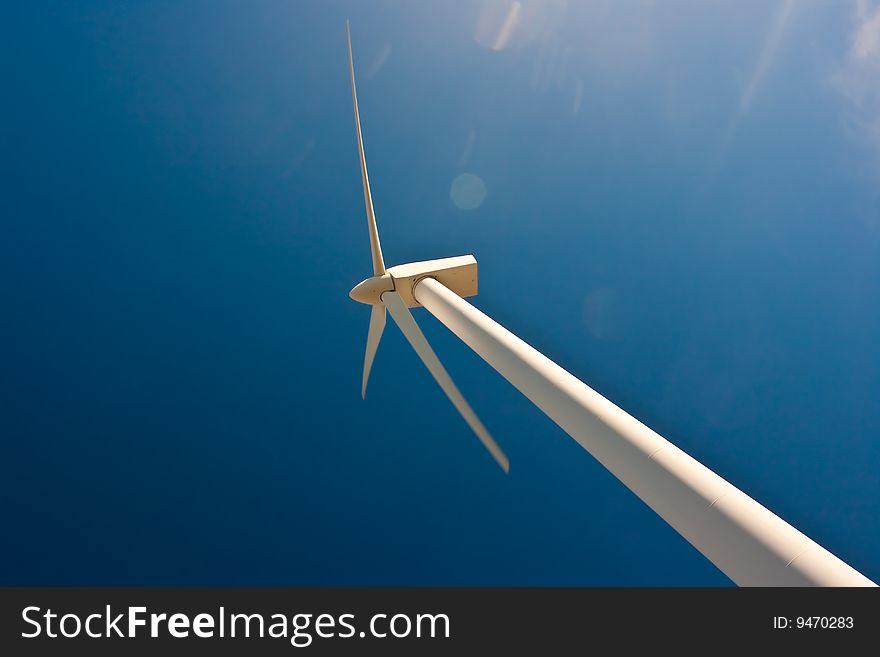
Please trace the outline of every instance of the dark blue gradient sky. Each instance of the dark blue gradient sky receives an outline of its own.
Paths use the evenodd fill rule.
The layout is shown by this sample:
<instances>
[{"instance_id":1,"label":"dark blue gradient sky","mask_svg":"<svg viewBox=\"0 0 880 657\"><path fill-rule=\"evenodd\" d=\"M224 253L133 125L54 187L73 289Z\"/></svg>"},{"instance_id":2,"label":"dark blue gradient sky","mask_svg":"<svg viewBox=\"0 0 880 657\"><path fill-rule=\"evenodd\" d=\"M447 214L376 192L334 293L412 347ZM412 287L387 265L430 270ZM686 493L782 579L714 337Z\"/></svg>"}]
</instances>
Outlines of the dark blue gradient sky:
<instances>
[{"instance_id":1,"label":"dark blue gradient sky","mask_svg":"<svg viewBox=\"0 0 880 657\"><path fill-rule=\"evenodd\" d=\"M387 264L474 252L481 266L478 307L874 580L880 579L880 27L877 3L497 2L67 2L23 5L9 11L3 116L0 362L0 584L507 585L725 585L731 582L423 310L414 315L459 386L511 458L511 473L503 476L391 324L380 347L366 403L358 390L369 311L346 297L370 266L346 63L344 19L351 17L367 156Z\"/></svg>"}]
</instances>

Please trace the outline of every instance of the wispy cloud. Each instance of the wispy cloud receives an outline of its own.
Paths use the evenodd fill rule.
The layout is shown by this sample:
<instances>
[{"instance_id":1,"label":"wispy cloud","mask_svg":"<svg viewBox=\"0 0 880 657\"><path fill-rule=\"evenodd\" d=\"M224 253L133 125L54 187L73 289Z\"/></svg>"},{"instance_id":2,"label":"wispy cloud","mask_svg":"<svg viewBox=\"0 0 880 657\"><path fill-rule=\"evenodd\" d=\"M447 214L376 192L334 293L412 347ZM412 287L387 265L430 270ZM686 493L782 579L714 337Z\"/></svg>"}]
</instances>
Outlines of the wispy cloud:
<instances>
[{"instance_id":1,"label":"wispy cloud","mask_svg":"<svg viewBox=\"0 0 880 657\"><path fill-rule=\"evenodd\" d=\"M572 114L577 114L580 110L583 99L584 90L584 86L582 80L578 78L575 82L574 89L574 96L572 106Z\"/></svg>"},{"instance_id":2,"label":"wispy cloud","mask_svg":"<svg viewBox=\"0 0 880 657\"><path fill-rule=\"evenodd\" d=\"M856 12L859 22L854 39L852 53L857 59L864 59L870 57L876 57L880 51L880 6L874 7L872 11L867 0L861 0L856 2Z\"/></svg>"},{"instance_id":3,"label":"wispy cloud","mask_svg":"<svg viewBox=\"0 0 880 657\"><path fill-rule=\"evenodd\" d=\"M714 174L723 159L740 123L749 110L756 94L760 88L774 60L785 33L785 29L789 22L795 5L794 0L784 0L774 17L753 70L739 97L735 112L728 123L723 133L717 150L708 171L710 175Z\"/></svg>"},{"instance_id":4,"label":"wispy cloud","mask_svg":"<svg viewBox=\"0 0 880 657\"><path fill-rule=\"evenodd\" d=\"M854 24L849 51L835 78L838 87L848 102L848 110L846 116L846 126L855 138L866 142L873 148L880 148L880 2L855 1Z\"/></svg>"},{"instance_id":5,"label":"wispy cloud","mask_svg":"<svg viewBox=\"0 0 880 657\"><path fill-rule=\"evenodd\" d=\"M497 50L501 50L505 48L508 43L519 20L521 6L519 2L513 2L503 23L502 24L492 45L492 49Z\"/></svg>"},{"instance_id":6,"label":"wispy cloud","mask_svg":"<svg viewBox=\"0 0 880 657\"><path fill-rule=\"evenodd\" d=\"M756 65L752 74L740 97L736 117L737 122L748 111L757 90L763 81L781 43L785 28L789 21L794 5L794 0L785 0L780 7L775 17L764 43Z\"/></svg>"},{"instance_id":7,"label":"wispy cloud","mask_svg":"<svg viewBox=\"0 0 880 657\"><path fill-rule=\"evenodd\" d=\"M484 47L497 51L522 48L542 39L562 26L567 12L567 0L482 0L474 34L475 41Z\"/></svg>"},{"instance_id":8,"label":"wispy cloud","mask_svg":"<svg viewBox=\"0 0 880 657\"><path fill-rule=\"evenodd\" d=\"M845 134L858 149L862 150L863 158L859 166L853 167L851 173L858 178L869 181L868 189L873 189L862 202L860 217L863 222L875 236L880 236L880 197L876 190L876 183L880 176L880 0L856 0L853 5L853 24L848 47L832 80L843 98L843 129ZM865 276L870 277L870 271Z\"/></svg>"},{"instance_id":9,"label":"wispy cloud","mask_svg":"<svg viewBox=\"0 0 880 657\"><path fill-rule=\"evenodd\" d=\"M378 53L371 62L365 76L365 79L371 79L378 73L388 60L391 54L391 45L389 42L385 42Z\"/></svg>"}]
</instances>

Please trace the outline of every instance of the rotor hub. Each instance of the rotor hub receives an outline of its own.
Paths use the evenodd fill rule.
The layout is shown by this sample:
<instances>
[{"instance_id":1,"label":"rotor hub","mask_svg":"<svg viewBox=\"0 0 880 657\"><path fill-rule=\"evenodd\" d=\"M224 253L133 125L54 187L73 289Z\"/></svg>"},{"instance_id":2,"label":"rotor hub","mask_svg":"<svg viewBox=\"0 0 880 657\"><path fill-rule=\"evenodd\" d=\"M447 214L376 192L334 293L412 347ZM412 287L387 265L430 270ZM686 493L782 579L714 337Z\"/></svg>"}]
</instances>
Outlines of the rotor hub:
<instances>
[{"instance_id":1,"label":"rotor hub","mask_svg":"<svg viewBox=\"0 0 880 657\"><path fill-rule=\"evenodd\" d=\"M350 291L349 296L354 300L361 303L372 305L381 303L381 295L385 292L390 291L395 289L394 281L389 273L383 275L371 277L359 283Z\"/></svg>"}]
</instances>

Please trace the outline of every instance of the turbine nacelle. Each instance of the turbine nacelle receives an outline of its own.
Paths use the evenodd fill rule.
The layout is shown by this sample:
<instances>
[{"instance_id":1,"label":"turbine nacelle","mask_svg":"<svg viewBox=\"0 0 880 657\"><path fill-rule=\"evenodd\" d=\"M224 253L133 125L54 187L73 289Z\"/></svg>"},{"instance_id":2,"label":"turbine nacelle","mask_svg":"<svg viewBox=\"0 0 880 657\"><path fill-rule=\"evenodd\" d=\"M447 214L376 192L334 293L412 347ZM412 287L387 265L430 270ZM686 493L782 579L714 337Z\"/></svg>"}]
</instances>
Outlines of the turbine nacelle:
<instances>
[{"instance_id":1,"label":"turbine nacelle","mask_svg":"<svg viewBox=\"0 0 880 657\"><path fill-rule=\"evenodd\" d=\"M366 279L354 287L348 295L354 300L369 305L382 303L381 299L383 292L395 291L399 294L407 307L416 307L420 305L413 293L416 284L423 278L434 278L461 297L476 296L478 289L477 262L473 255L466 255L446 258L402 264L388 268L384 274Z\"/></svg>"}]
</instances>

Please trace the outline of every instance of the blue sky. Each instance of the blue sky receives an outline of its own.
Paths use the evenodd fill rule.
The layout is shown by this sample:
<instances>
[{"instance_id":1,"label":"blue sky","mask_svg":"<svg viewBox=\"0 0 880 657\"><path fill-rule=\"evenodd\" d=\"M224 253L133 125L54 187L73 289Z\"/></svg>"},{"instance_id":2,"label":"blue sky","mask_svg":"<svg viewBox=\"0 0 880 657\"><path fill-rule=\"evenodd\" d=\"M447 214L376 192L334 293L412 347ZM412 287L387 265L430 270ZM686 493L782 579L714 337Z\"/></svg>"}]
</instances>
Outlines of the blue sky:
<instances>
[{"instance_id":1,"label":"blue sky","mask_svg":"<svg viewBox=\"0 0 880 657\"><path fill-rule=\"evenodd\" d=\"M350 17L367 158L387 264L473 253L481 266L475 305L874 580L880 579L880 100L880 7L871 2L475 2L88 2L13 9L3 127L2 358L0 584L570 585L728 585L729 581L578 446L423 310L415 317L460 388L512 460L508 477L494 464L392 325L385 331L365 403L360 398L360 373L369 312L346 293L371 271L346 62L344 20Z\"/></svg>"}]
</instances>

